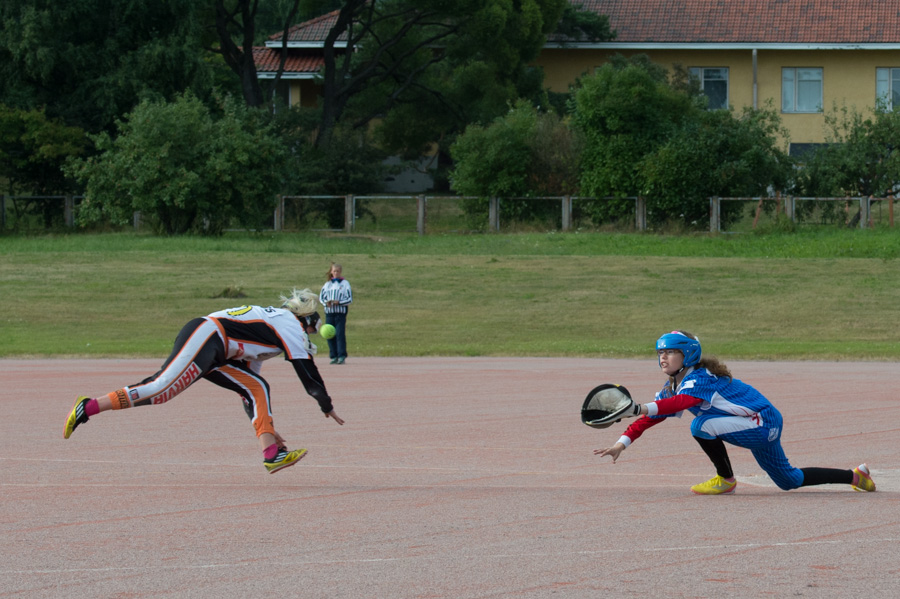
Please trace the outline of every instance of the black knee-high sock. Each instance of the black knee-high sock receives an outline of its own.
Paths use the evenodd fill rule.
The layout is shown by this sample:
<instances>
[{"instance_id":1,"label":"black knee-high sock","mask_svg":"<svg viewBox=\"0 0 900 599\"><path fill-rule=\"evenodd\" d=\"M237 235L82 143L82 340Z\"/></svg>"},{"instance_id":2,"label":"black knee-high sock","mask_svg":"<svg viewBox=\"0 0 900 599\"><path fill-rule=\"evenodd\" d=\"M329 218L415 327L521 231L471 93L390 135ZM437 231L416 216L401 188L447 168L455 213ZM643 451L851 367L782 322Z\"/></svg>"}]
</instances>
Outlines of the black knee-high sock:
<instances>
[{"instance_id":1,"label":"black knee-high sock","mask_svg":"<svg viewBox=\"0 0 900 599\"><path fill-rule=\"evenodd\" d=\"M724 442L720 439L706 439L695 437L694 438L715 466L718 475L724 478L733 478L733 472Z\"/></svg>"},{"instance_id":2,"label":"black knee-high sock","mask_svg":"<svg viewBox=\"0 0 900 599\"><path fill-rule=\"evenodd\" d=\"M801 486L809 486L827 484L852 484L853 480L853 471L851 470L828 468L811 467L801 469L804 475L804 479Z\"/></svg>"}]
</instances>

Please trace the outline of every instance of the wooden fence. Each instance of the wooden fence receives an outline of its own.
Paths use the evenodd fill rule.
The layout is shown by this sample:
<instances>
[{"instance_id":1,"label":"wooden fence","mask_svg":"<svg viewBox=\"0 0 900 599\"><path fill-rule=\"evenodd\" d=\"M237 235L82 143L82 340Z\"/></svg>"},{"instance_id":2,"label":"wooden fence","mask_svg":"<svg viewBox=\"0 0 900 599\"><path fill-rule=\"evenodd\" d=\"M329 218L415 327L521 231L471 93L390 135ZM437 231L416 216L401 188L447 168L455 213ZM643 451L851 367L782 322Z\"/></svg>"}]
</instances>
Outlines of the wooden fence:
<instances>
[{"instance_id":1,"label":"wooden fence","mask_svg":"<svg viewBox=\"0 0 900 599\"><path fill-rule=\"evenodd\" d=\"M864 228L873 226L872 205L876 202L884 202L888 207L888 225L894 227L894 197L808 197L775 195L771 197L709 197L710 215L709 231L715 233L722 232L721 211L722 202L731 201L755 202L757 206L753 225L755 229L765 202L775 202L775 214L782 214L795 223L797 202L809 201L820 202L843 202L846 207L858 205L858 214L851 219L848 215L847 223L858 221L858 227ZM310 195L306 196L284 195L277 198L271 231L285 231L286 202L293 200L323 199L343 202L343 228L334 230L352 233L357 229L357 203L364 200L415 201L415 230L420 236L428 233L428 201L474 199L466 196L399 195L395 196L358 196L349 194L341 196ZM647 203L643 197L603 198L572 196L526 197L493 197L489 199L487 229L491 232L499 232L501 227L501 202L542 201L559 203L561 231L570 231L573 226L573 206L576 201L591 200L626 200L634 202L634 229L643 232L647 229ZM0 230L7 229L7 203L11 200L32 200L59 201L64 203L64 222L67 227L75 227L76 200L81 200L84 196L10 196L0 195ZM134 228L138 229L141 224L141 215L136 211L133 221Z\"/></svg>"},{"instance_id":2,"label":"wooden fence","mask_svg":"<svg viewBox=\"0 0 900 599\"><path fill-rule=\"evenodd\" d=\"M351 194L344 196L279 196L274 219L274 230L280 231L285 229L285 203L290 200L319 199L344 200L344 232L350 233L356 231L357 215L357 201L366 200L416 200L416 232L420 235L426 234L427 230L429 200L454 200L477 199L470 196L431 196L422 194L401 196L356 196ZM512 201L554 201L560 203L561 231L571 231L573 224L573 202L580 200L628 200L634 202L635 229L641 231L646 230L647 224L646 211L646 203L642 197L615 198L611 197L600 198L573 196L548 196L544 197L489 197L488 228L489 232L499 232L500 226L501 202Z\"/></svg>"},{"instance_id":3,"label":"wooden fence","mask_svg":"<svg viewBox=\"0 0 900 599\"><path fill-rule=\"evenodd\" d=\"M844 224L851 224L856 220L859 228L873 227L872 212L872 203L877 202L886 202L888 206L888 222L890 227L894 227L894 197L818 197L784 196L777 195L770 197L710 197L710 232L716 233L722 232L721 223L721 202L726 201L733 201L756 202L757 206L753 224L755 229L765 202L774 202L776 215L783 214L793 222L797 222L796 211L797 203L805 201L824 202L842 202L847 209L848 217ZM856 217L849 217L849 207L856 203L860 209Z\"/></svg>"}]
</instances>

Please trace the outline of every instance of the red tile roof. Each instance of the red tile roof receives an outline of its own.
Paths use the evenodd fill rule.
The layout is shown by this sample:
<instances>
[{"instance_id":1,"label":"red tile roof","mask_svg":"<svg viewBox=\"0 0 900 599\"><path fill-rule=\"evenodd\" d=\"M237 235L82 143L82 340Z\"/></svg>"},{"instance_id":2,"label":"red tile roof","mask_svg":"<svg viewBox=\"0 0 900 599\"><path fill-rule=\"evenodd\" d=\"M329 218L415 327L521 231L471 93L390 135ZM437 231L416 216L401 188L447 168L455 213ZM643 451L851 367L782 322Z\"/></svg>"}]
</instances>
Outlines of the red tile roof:
<instances>
[{"instance_id":1,"label":"red tile roof","mask_svg":"<svg viewBox=\"0 0 900 599\"><path fill-rule=\"evenodd\" d=\"M900 46L900 3L888 0L582 0L583 9L609 16L611 27L617 32L614 44L799 44L804 45L827 44L892 44ZM338 16L338 10L291 27L287 43L320 47ZM315 73L322 67L322 60L315 50L306 53L296 48L290 49L285 73ZM259 72L276 72L278 65L278 53L270 47L282 41L280 32L269 37L270 48L254 48L254 54ZM346 32L338 40L346 41Z\"/></svg>"},{"instance_id":2,"label":"red tile roof","mask_svg":"<svg viewBox=\"0 0 900 599\"><path fill-rule=\"evenodd\" d=\"M296 25L290 28L288 32L288 43L323 43L331 29L337 20L340 11L334 11L311 20ZM275 42L281 42L282 32L278 32L268 38L268 44ZM338 37L338 41L346 42L348 33L344 32Z\"/></svg>"},{"instance_id":3,"label":"red tile roof","mask_svg":"<svg viewBox=\"0 0 900 599\"><path fill-rule=\"evenodd\" d=\"M305 73L311 75L317 73L325 63L321 52L290 50L284 68L285 73L301 74ZM280 51L262 47L254 47L253 52L258 73L274 73L278 70L280 58Z\"/></svg>"},{"instance_id":4,"label":"red tile roof","mask_svg":"<svg viewBox=\"0 0 900 599\"><path fill-rule=\"evenodd\" d=\"M767 43L790 44L900 44L900 4L887 0L583 0L583 9L610 16L611 28L617 31L616 43Z\"/></svg>"}]
</instances>

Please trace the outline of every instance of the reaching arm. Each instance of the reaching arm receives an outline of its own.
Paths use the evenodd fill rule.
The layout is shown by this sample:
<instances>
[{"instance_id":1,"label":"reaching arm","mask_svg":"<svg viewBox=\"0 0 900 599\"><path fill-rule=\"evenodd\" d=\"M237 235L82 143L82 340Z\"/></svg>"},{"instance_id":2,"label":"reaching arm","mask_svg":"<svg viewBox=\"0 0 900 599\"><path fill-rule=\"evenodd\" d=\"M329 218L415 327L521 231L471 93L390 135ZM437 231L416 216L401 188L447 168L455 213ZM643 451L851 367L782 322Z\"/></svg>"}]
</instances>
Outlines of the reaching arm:
<instances>
[{"instance_id":1,"label":"reaching arm","mask_svg":"<svg viewBox=\"0 0 900 599\"><path fill-rule=\"evenodd\" d=\"M333 411L332 401L327 391L323 380L313 360L307 358L290 360L307 393L317 401L323 413L327 414Z\"/></svg>"},{"instance_id":2,"label":"reaching arm","mask_svg":"<svg viewBox=\"0 0 900 599\"><path fill-rule=\"evenodd\" d=\"M685 394L679 394L673 396L661 399L645 405L642 412L652 416L657 415L671 415L681 411L700 404L704 400Z\"/></svg>"},{"instance_id":3,"label":"reaching arm","mask_svg":"<svg viewBox=\"0 0 900 599\"><path fill-rule=\"evenodd\" d=\"M338 416L334 410L330 396L328 394L320 374L312 359L296 359L290 361L309 395L313 397L319 403L320 408L327 418L331 418L340 425L343 425L345 421Z\"/></svg>"}]
</instances>

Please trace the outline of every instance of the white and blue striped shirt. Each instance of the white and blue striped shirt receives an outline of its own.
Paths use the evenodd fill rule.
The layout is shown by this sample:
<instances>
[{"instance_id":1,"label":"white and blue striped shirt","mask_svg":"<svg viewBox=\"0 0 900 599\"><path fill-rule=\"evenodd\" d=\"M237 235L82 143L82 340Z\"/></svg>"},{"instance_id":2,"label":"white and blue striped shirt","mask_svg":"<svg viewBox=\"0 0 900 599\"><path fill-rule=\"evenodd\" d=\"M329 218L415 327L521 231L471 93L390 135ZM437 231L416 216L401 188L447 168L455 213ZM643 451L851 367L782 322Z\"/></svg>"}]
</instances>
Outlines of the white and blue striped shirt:
<instances>
[{"instance_id":1,"label":"white and blue striped shirt","mask_svg":"<svg viewBox=\"0 0 900 599\"><path fill-rule=\"evenodd\" d=\"M322 288L319 295L319 301L323 306L326 314L344 313L348 313L348 306L352 301L352 293L350 284L346 279L340 278L335 278L328 281ZM339 302L329 306L328 302Z\"/></svg>"}]
</instances>

